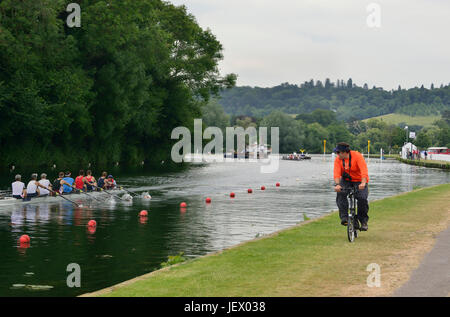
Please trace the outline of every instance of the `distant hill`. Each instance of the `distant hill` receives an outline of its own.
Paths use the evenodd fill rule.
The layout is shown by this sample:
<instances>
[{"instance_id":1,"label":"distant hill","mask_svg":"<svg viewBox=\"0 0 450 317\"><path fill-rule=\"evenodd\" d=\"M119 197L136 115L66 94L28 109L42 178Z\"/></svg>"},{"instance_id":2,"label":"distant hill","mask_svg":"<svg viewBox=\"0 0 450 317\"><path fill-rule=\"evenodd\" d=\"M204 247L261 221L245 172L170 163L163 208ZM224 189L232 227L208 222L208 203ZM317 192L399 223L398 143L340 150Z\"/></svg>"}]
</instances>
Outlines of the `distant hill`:
<instances>
[{"instance_id":1,"label":"distant hill","mask_svg":"<svg viewBox=\"0 0 450 317\"><path fill-rule=\"evenodd\" d=\"M266 88L243 86L230 89L222 92L219 102L227 113L231 115L244 115L261 118L275 110L279 110L289 114L309 113L317 109L333 110L340 120L364 119L394 113L405 114L411 116L438 116L443 110L450 110L450 85L427 89L422 86L420 88L400 89L388 91L378 87L369 88L365 83L362 88L353 83L351 79L346 82L339 80L335 84L327 78L324 83L312 80L299 85L284 83L278 86Z\"/></svg>"},{"instance_id":2,"label":"distant hill","mask_svg":"<svg viewBox=\"0 0 450 317\"><path fill-rule=\"evenodd\" d=\"M427 127L432 126L435 121L436 121L442 118L438 115L424 116L411 116L403 114L395 113L390 113L392 114L383 115L363 120L365 122L371 119L379 119L389 124L399 125L400 124L405 124L409 126L418 126Z\"/></svg>"}]
</instances>

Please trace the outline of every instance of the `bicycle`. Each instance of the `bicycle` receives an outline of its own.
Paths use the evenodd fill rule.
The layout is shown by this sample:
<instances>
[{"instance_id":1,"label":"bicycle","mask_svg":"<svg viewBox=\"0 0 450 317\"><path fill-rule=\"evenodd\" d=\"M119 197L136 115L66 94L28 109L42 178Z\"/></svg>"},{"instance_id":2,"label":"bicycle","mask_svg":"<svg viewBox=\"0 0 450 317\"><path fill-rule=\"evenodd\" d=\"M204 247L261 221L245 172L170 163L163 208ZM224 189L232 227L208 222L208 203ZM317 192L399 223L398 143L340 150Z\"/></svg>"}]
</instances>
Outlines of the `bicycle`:
<instances>
[{"instance_id":1,"label":"bicycle","mask_svg":"<svg viewBox=\"0 0 450 317\"><path fill-rule=\"evenodd\" d=\"M345 188L342 190L348 192L347 197L349 201L348 217L347 230L348 238L349 242L354 242L354 239L358 237L358 231L357 233L358 228L361 232L361 228L358 222L357 215L357 211L356 194L358 190L358 186L357 185L353 185L352 187Z\"/></svg>"}]
</instances>

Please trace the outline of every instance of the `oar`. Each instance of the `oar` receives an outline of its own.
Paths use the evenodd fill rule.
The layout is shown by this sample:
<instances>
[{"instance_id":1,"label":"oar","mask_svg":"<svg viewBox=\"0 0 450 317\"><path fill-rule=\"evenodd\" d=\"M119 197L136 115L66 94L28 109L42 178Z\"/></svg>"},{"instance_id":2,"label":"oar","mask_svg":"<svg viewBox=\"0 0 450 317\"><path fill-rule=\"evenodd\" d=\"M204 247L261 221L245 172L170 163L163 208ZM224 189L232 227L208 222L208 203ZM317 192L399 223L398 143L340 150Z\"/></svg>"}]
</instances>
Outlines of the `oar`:
<instances>
[{"instance_id":1,"label":"oar","mask_svg":"<svg viewBox=\"0 0 450 317\"><path fill-rule=\"evenodd\" d=\"M121 186L119 188L129 193L129 194L133 194L137 196L141 196L138 194L133 192L126 189Z\"/></svg>"},{"instance_id":2,"label":"oar","mask_svg":"<svg viewBox=\"0 0 450 317\"><path fill-rule=\"evenodd\" d=\"M90 197L92 198L90 199L94 199L100 202L103 202L101 200L96 198L97 197L94 197L87 193L79 189L79 192L84 194Z\"/></svg>"},{"instance_id":3,"label":"oar","mask_svg":"<svg viewBox=\"0 0 450 317\"><path fill-rule=\"evenodd\" d=\"M111 193L110 193L102 188L98 187L99 186L91 185L94 187L98 189L100 189L100 191L104 192L118 199L123 200L122 198L118 196Z\"/></svg>"},{"instance_id":4,"label":"oar","mask_svg":"<svg viewBox=\"0 0 450 317\"><path fill-rule=\"evenodd\" d=\"M77 203L65 197L61 194L55 191L48 188L44 188L50 191L51 192L55 193L55 195L60 197L74 204L78 207L82 206L81 207L83 206L81 205L80 205Z\"/></svg>"},{"instance_id":5,"label":"oar","mask_svg":"<svg viewBox=\"0 0 450 317\"><path fill-rule=\"evenodd\" d=\"M9 196L10 195L10 191L5 191L1 193L0 192L1 197L6 197L8 195ZM12 195L12 192L11 193Z\"/></svg>"}]
</instances>

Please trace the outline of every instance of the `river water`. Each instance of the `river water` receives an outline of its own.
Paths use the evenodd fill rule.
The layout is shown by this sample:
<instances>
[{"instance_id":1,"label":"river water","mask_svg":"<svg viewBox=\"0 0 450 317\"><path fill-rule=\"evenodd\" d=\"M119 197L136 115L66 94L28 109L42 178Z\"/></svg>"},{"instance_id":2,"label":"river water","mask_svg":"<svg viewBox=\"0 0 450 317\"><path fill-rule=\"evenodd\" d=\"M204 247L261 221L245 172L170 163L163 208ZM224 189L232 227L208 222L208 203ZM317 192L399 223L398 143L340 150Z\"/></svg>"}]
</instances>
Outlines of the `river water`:
<instances>
[{"instance_id":1,"label":"river water","mask_svg":"<svg viewBox=\"0 0 450 317\"><path fill-rule=\"evenodd\" d=\"M158 269L168 256L183 252L187 258L200 256L292 226L304 220L304 216L315 218L336 209L333 187L331 158L324 159L320 156L313 156L311 161L281 161L277 173L265 174L260 172L261 163L214 163L202 165L193 165L185 171L153 175L118 176L117 181L127 189L138 192L148 191L152 196L151 201L136 199L131 204L92 201L79 208L66 201L50 204L33 204L0 208L0 296L73 296L97 290ZM448 171L402 164L394 160L369 159L370 191L369 200L378 199L417 188L450 182L450 175ZM79 264L81 271L81 287L68 287L66 281L69 274L66 267L72 263ZM17 241L22 234L28 234L31 238L30 248L20 248ZM86 225L91 218L97 221L96 232L88 232ZM141 209L148 209L149 215L146 220L139 219L138 214ZM180 209L179 204L183 201L187 203L187 209ZM211 204L204 203L207 196L213 200ZM235 198L230 198L230 192L235 192ZM247 193L248 188L254 189L252 194ZM280 188L274 185L280 181ZM1 189L6 189L6 182ZM264 185L266 190L259 189Z\"/></svg>"}]
</instances>

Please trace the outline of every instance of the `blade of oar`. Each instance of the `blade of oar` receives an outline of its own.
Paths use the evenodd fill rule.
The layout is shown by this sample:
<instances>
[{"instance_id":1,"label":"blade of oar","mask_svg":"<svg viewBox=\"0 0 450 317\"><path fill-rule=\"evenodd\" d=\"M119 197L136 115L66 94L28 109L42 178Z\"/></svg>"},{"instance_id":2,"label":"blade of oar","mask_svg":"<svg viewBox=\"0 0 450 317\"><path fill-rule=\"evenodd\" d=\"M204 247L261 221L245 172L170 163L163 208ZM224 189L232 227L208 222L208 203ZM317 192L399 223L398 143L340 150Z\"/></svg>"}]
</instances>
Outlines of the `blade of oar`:
<instances>
[{"instance_id":1,"label":"blade of oar","mask_svg":"<svg viewBox=\"0 0 450 317\"><path fill-rule=\"evenodd\" d=\"M126 189L121 186L119 188L131 194L133 194L137 196L139 196L139 194L133 192Z\"/></svg>"},{"instance_id":2,"label":"blade of oar","mask_svg":"<svg viewBox=\"0 0 450 317\"><path fill-rule=\"evenodd\" d=\"M98 189L100 189L101 192L104 192L118 199L123 200L122 198L118 196L108 192L109 191L102 189L104 188L100 188L94 185L91 185L94 187Z\"/></svg>"}]
</instances>

